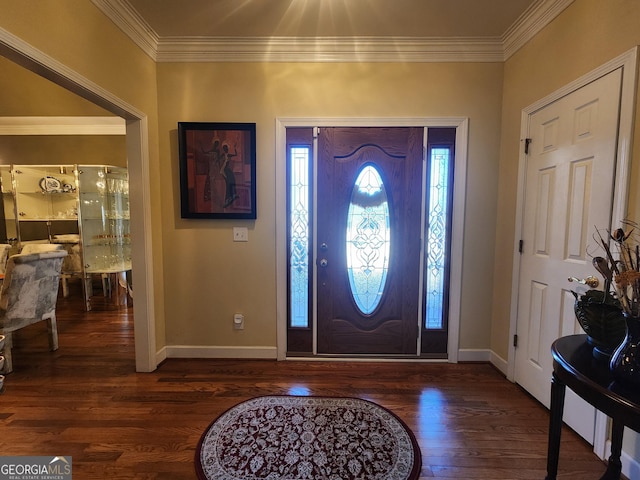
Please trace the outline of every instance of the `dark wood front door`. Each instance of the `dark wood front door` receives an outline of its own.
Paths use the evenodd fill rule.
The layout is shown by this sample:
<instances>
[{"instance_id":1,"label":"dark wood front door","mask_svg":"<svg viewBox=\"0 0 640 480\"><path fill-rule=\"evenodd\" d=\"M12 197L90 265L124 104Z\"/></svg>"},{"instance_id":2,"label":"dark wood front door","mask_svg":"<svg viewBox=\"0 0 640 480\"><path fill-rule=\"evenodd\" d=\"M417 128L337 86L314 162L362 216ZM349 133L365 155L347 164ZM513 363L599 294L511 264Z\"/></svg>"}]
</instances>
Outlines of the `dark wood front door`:
<instances>
[{"instance_id":1,"label":"dark wood front door","mask_svg":"<svg viewBox=\"0 0 640 480\"><path fill-rule=\"evenodd\" d=\"M317 351L321 354L367 354L416 355L418 332L422 183L423 128L340 127L336 128L321 128L318 141L317 212ZM367 174L382 186L354 188L358 178ZM375 215L367 216L367 209L372 205L379 210ZM387 220L379 211L389 211ZM370 278L365 275L377 270Z\"/></svg>"}]
</instances>

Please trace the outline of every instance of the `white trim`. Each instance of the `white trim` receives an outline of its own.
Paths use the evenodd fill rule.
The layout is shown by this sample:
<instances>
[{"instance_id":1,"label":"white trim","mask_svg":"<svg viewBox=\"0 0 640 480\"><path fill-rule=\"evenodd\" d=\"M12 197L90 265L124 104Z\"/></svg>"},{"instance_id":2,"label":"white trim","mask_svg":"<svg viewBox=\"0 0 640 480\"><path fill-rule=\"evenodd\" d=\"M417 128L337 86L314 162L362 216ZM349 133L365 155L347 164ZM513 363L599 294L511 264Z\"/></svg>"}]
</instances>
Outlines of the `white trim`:
<instances>
[{"instance_id":1,"label":"white trim","mask_svg":"<svg viewBox=\"0 0 640 480\"><path fill-rule=\"evenodd\" d=\"M613 212L612 222L614 225L624 219L627 213L631 162L631 149L636 90L638 47L635 47L522 110L521 117L521 144L528 135L529 123L529 116L540 109L598 79L620 68L623 72L622 79L616 174L614 189ZM517 245L522 237L522 231L526 161L524 150L521 145L519 155L515 231L513 251L513 261L510 314L509 338L513 338L517 331L518 298L520 269L520 256ZM596 418L593 451L602 459L605 454L605 444L608 433L608 418L598 411ZM510 343L508 354L507 377L510 381L515 381L515 347Z\"/></svg>"},{"instance_id":2,"label":"white trim","mask_svg":"<svg viewBox=\"0 0 640 480\"><path fill-rule=\"evenodd\" d=\"M126 135L126 127L124 119L119 117L77 116L71 117L63 116L17 116L0 117L0 135Z\"/></svg>"},{"instance_id":3,"label":"white trim","mask_svg":"<svg viewBox=\"0 0 640 480\"><path fill-rule=\"evenodd\" d=\"M491 351L487 349L460 349L457 355L458 361L463 362L490 362L491 358Z\"/></svg>"},{"instance_id":4,"label":"white trim","mask_svg":"<svg viewBox=\"0 0 640 480\"><path fill-rule=\"evenodd\" d=\"M508 368L508 364L507 360L502 357L498 355L492 350L490 353L490 363L506 376Z\"/></svg>"},{"instance_id":5,"label":"white trim","mask_svg":"<svg viewBox=\"0 0 640 480\"><path fill-rule=\"evenodd\" d=\"M572 4L574 0L543 0L545 1L533 3L514 24L512 27L507 30L503 36L504 54L504 60L506 61L531 39L570 5Z\"/></svg>"},{"instance_id":6,"label":"white trim","mask_svg":"<svg viewBox=\"0 0 640 480\"><path fill-rule=\"evenodd\" d=\"M164 62L345 62L503 62L502 41L498 38L425 38L385 37L227 37L206 38L172 37L160 40L158 47L157 62Z\"/></svg>"},{"instance_id":7,"label":"white trim","mask_svg":"<svg viewBox=\"0 0 640 480\"><path fill-rule=\"evenodd\" d=\"M156 33L131 5L128 1L120 0L91 0L94 5L104 14L110 19L146 54L155 61L157 57L159 38Z\"/></svg>"},{"instance_id":8,"label":"white trim","mask_svg":"<svg viewBox=\"0 0 640 480\"><path fill-rule=\"evenodd\" d=\"M518 18L501 37L423 37L419 38L397 37L219 37L160 37L146 21L126 0L92 0L93 4L109 18L137 45L151 58L158 62L502 62L525 44L567 7L574 0L538 0Z\"/></svg>"},{"instance_id":9,"label":"white trim","mask_svg":"<svg viewBox=\"0 0 640 480\"><path fill-rule=\"evenodd\" d=\"M163 348L165 358L200 358L231 359L277 359L277 351L276 347L268 346L214 346L170 345Z\"/></svg>"},{"instance_id":10,"label":"white trim","mask_svg":"<svg viewBox=\"0 0 640 480\"><path fill-rule=\"evenodd\" d=\"M609 426L609 418L605 414L598 410L595 411L594 434L594 438L593 451L600 459L604 460L608 457L608 453L611 450L606 450Z\"/></svg>"},{"instance_id":11,"label":"white trim","mask_svg":"<svg viewBox=\"0 0 640 480\"><path fill-rule=\"evenodd\" d=\"M286 137L286 127L376 127L392 126L405 127L456 127L456 161L455 166L451 260L451 275L449 317L448 362L458 362L462 282L462 276L466 190L466 182L468 155L468 117L437 117L435 118L276 118L276 258L276 310L278 359L286 359L287 318L286 225Z\"/></svg>"},{"instance_id":12,"label":"white trim","mask_svg":"<svg viewBox=\"0 0 640 480\"><path fill-rule=\"evenodd\" d=\"M145 114L116 96L53 58L38 50L6 30L0 27L0 54L51 81L123 118L128 119L127 132L127 143L128 165L131 182L130 188L131 210L132 226L132 260L135 277L134 327L136 366L137 371L146 372L155 370L155 329L153 275L153 262L150 221L151 215L149 167L148 125Z\"/></svg>"},{"instance_id":13,"label":"white trim","mask_svg":"<svg viewBox=\"0 0 640 480\"><path fill-rule=\"evenodd\" d=\"M277 359L282 360L286 359L287 331L287 263L286 259L287 241L286 227L287 223L286 200L286 160L281 160L286 158L286 127L291 125L287 122L282 122L276 117L275 124L275 146L276 180L275 184L276 208L275 214L276 218L275 239L276 250L275 254L276 260L276 327Z\"/></svg>"},{"instance_id":14,"label":"white trim","mask_svg":"<svg viewBox=\"0 0 640 480\"><path fill-rule=\"evenodd\" d=\"M621 472L626 478L631 479L635 479L640 478L640 460L636 459L631 455L623 450L621 454L622 471ZM611 451L611 444L610 440L607 440L606 445L606 451L609 452ZM631 430L625 427L624 435L631 433L636 433Z\"/></svg>"},{"instance_id":15,"label":"white trim","mask_svg":"<svg viewBox=\"0 0 640 480\"><path fill-rule=\"evenodd\" d=\"M452 221L452 236L450 260L450 286L448 340L449 361L454 363L458 361L459 338L461 314L464 242L464 231L466 212L467 175L468 155L468 130L469 118L464 118L456 125L449 125L457 127L454 175L454 186ZM439 125L431 124L435 126L450 126L448 125Z\"/></svg>"},{"instance_id":16,"label":"white trim","mask_svg":"<svg viewBox=\"0 0 640 480\"><path fill-rule=\"evenodd\" d=\"M144 118L127 122L127 150L129 181L131 219L136 219L130 222L133 282L133 289L135 293L134 310L134 332L136 363L136 370L143 372L153 371L157 366L154 353L156 346L155 311L153 282L154 274L154 265L152 253L151 192L149 162L148 118Z\"/></svg>"}]
</instances>

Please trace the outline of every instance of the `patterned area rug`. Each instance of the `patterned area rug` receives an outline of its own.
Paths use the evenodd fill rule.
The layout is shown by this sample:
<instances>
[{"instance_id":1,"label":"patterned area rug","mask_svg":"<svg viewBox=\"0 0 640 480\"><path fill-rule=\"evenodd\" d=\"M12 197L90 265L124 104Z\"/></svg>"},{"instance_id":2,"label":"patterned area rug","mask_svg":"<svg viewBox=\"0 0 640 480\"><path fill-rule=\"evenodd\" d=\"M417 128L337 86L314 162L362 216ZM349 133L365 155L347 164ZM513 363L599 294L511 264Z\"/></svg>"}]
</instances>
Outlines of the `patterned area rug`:
<instances>
[{"instance_id":1,"label":"patterned area rug","mask_svg":"<svg viewBox=\"0 0 640 480\"><path fill-rule=\"evenodd\" d=\"M314 479L339 480L413 480L418 479L421 468L421 453L413 434L395 414L372 402L354 398L286 396L265 396L251 399L229 409L211 424L202 436L196 450L195 463L198 478L205 480L291 480Z\"/></svg>"}]
</instances>

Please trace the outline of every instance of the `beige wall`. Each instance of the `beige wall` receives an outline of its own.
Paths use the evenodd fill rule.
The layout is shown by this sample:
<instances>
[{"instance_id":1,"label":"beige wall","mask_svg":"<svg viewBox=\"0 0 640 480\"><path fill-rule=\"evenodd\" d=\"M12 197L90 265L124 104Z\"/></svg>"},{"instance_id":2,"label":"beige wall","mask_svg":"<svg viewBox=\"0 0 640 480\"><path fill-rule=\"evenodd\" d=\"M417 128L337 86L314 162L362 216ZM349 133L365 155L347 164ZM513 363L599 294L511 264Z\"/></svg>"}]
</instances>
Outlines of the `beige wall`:
<instances>
[{"instance_id":1,"label":"beige wall","mask_svg":"<svg viewBox=\"0 0 640 480\"><path fill-rule=\"evenodd\" d=\"M496 233L491 349L506 360L509 344L509 315L512 274L512 251L514 245L516 189L520 140L520 116L523 109L632 48L640 43L640 3L636 0L617 0L605 2L598 0L577 0L532 40L505 63L502 126L499 171L498 223ZM632 155L632 192L638 189L638 169L640 165L640 149L635 148ZM636 218L639 211L637 194L631 193L629 213L630 218ZM640 137L640 122L636 120L634 137L636 146Z\"/></svg>"},{"instance_id":2,"label":"beige wall","mask_svg":"<svg viewBox=\"0 0 640 480\"><path fill-rule=\"evenodd\" d=\"M465 227L466 233L460 348L487 348L489 344L492 258L494 242L502 72L502 64L283 64L158 64L159 121L161 170L172 173L162 178L162 207L166 220L163 227L165 278L170 279L166 291L167 343L171 345L276 346L275 238L276 200L276 164L285 160L275 158L275 119L279 117L364 117L368 118L465 116L470 118L469 160ZM186 220L180 218L179 203L176 125L180 121L256 122L257 126L257 221ZM237 225L249 226L249 243L233 243L231 228ZM241 311L245 316L245 331L232 330L232 314Z\"/></svg>"},{"instance_id":3,"label":"beige wall","mask_svg":"<svg viewBox=\"0 0 640 480\"><path fill-rule=\"evenodd\" d=\"M126 167L126 148L124 136L107 135L29 135L31 136L22 135L18 136L0 136L0 164L5 165L13 164L24 165L70 165L74 164L95 165L110 165Z\"/></svg>"},{"instance_id":4,"label":"beige wall","mask_svg":"<svg viewBox=\"0 0 640 480\"><path fill-rule=\"evenodd\" d=\"M578 0L504 64L217 64L155 64L88 1L67 0L24 2L0 0L0 26L60 61L148 115L152 203L152 216L158 345L275 345L275 171L276 161L274 121L276 117L395 117L466 116L470 118L469 165L466 205L460 348L491 349L503 358L507 358L510 295L520 117L521 109L639 43L640 32L637 28L640 5L636 0ZM258 123L258 218L255 222L180 220L176 128L177 121L237 121ZM231 242L231 226L249 225L249 243L239 244ZM246 315L247 327L242 333L231 330L231 313L241 311Z\"/></svg>"}]
</instances>

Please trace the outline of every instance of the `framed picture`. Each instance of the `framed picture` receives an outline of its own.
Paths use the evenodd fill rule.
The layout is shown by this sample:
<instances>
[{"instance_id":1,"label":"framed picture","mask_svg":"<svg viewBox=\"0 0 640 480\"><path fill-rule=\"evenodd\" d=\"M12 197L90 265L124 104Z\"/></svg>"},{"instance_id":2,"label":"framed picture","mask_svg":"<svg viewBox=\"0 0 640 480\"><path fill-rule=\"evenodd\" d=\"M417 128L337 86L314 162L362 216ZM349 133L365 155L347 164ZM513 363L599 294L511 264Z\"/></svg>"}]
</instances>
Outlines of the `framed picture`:
<instances>
[{"instance_id":1,"label":"framed picture","mask_svg":"<svg viewBox=\"0 0 640 480\"><path fill-rule=\"evenodd\" d=\"M178 122L178 138L180 169L181 218L239 219L256 219L256 123L230 123Z\"/></svg>"}]
</instances>

